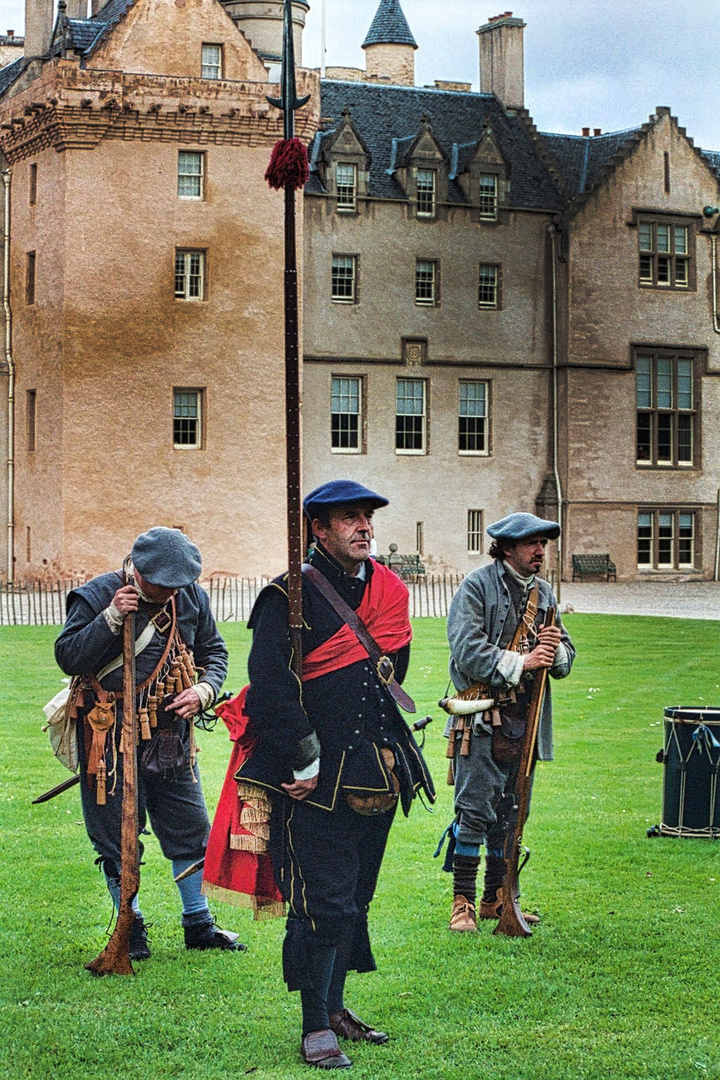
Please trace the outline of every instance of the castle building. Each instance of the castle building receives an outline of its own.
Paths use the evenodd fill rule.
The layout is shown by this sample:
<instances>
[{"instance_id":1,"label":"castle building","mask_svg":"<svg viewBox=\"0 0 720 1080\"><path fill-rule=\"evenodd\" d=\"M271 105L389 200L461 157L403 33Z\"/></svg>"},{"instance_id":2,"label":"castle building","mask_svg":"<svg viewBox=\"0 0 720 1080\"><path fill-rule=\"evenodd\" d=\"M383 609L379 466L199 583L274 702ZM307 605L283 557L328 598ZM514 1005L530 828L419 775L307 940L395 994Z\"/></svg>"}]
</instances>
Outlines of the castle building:
<instances>
[{"instance_id":1,"label":"castle building","mask_svg":"<svg viewBox=\"0 0 720 1080\"><path fill-rule=\"evenodd\" d=\"M540 133L524 104L523 21L507 11L479 28L480 92L453 81L414 86L415 39L398 0L380 0L363 44L366 68L298 69L298 92L312 94L296 123L309 148L311 172L297 226L302 269L304 488L342 474L372 484L392 500L378 523L378 547L418 553L429 571L467 571L486 559L485 525L513 510L531 510L563 521L563 542L550 558L568 577L573 553L609 553L622 580L714 577L718 545L720 317L716 292L720 153L698 149L666 106L627 132ZM7 506L6 577L92 573L120 562L128 539L150 524L180 525L201 545L207 572L277 573L285 562L282 251L282 198L262 178L282 117L265 101L280 73L281 0L112 0L88 13L84 1L29 0L23 55L0 68L0 127L9 277L5 286L6 331L0 419L8 464L0 480L0 505ZM307 3L294 0L295 46L299 64Z\"/></svg>"}]
</instances>

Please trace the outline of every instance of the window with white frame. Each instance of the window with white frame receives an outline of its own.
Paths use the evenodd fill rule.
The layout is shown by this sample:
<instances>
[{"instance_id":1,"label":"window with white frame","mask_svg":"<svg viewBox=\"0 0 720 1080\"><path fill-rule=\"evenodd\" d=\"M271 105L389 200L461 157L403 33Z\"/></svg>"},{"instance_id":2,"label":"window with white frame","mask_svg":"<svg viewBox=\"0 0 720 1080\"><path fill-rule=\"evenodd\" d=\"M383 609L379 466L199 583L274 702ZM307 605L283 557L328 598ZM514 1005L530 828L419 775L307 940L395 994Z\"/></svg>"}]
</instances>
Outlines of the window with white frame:
<instances>
[{"instance_id":1,"label":"window with white frame","mask_svg":"<svg viewBox=\"0 0 720 1080\"><path fill-rule=\"evenodd\" d=\"M336 164L336 182L337 210L354 211L356 207L356 182L357 172L355 164L340 163Z\"/></svg>"},{"instance_id":2,"label":"window with white frame","mask_svg":"<svg viewBox=\"0 0 720 1080\"><path fill-rule=\"evenodd\" d=\"M483 511L479 509L469 509L467 513L467 549L469 554L482 554L483 529Z\"/></svg>"},{"instance_id":3,"label":"window with white frame","mask_svg":"<svg viewBox=\"0 0 720 1080\"><path fill-rule=\"evenodd\" d=\"M223 77L222 66L222 46L218 44L203 44L201 54L201 77L205 79L220 79Z\"/></svg>"},{"instance_id":4,"label":"window with white frame","mask_svg":"<svg viewBox=\"0 0 720 1080\"><path fill-rule=\"evenodd\" d=\"M417 259L415 265L415 304L422 306L436 306L438 295L437 287L438 283L437 263L432 260L421 260Z\"/></svg>"},{"instance_id":5,"label":"window with white frame","mask_svg":"<svg viewBox=\"0 0 720 1080\"><path fill-rule=\"evenodd\" d=\"M498 183L497 176L492 174L480 174L479 179L479 215L482 220L497 220L498 191Z\"/></svg>"},{"instance_id":6,"label":"window with white frame","mask_svg":"<svg viewBox=\"0 0 720 1080\"><path fill-rule=\"evenodd\" d=\"M333 302L342 303L355 303L357 296L357 257L353 255L345 255L340 254L332 256L331 283L331 298Z\"/></svg>"},{"instance_id":7,"label":"window with white frame","mask_svg":"<svg viewBox=\"0 0 720 1080\"><path fill-rule=\"evenodd\" d=\"M691 569L695 566L696 556L696 513L674 509L655 509L639 511L637 529L637 560L639 569L655 569L660 570Z\"/></svg>"},{"instance_id":8,"label":"window with white frame","mask_svg":"<svg viewBox=\"0 0 720 1080\"><path fill-rule=\"evenodd\" d=\"M461 380L459 384L458 439L458 453L463 454L487 455L489 451L488 424L488 383L484 381Z\"/></svg>"},{"instance_id":9,"label":"window with white frame","mask_svg":"<svg viewBox=\"0 0 720 1080\"><path fill-rule=\"evenodd\" d=\"M478 306L483 309L497 309L499 305L498 301L499 291L498 287L499 269L497 265L481 263L479 267L478 296Z\"/></svg>"},{"instance_id":10,"label":"window with white frame","mask_svg":"<svg viewBox=\"0 0 720 1080\"><path fill-rule=\"evenodd\" d=\"M416 201L418 217L434 217L436 212L436 174L434 170L418 169L416 173Z\"/></svg>"},{"instance_id":11,"label":"window with white frame","mask_svg":"<svg viewBox=\"0 0 720 1080\"><path fill-rule=\"evenodd\" d=\"M173 392L173 446L177 449L200 449L202 445L202 419L203 391L199 389L175 388Z\"/></svg>"},{"instance_id":12,"label":"window with white frame","mask_svg":"<svg viewBox=\"0 0 720 1080\"><path fill-rule=\"evenodd\" d=\"M399 378L396 387L396 452L408 454L424 454L426 450L426 380Z\"/></svg>"},{"instance_id":13,"label":"window with white frame","mask_svg":"<svg viewBox=\"0 0 720 1080\"><path fill-rule=\"evenodd\" d=\"M691 257L690 246L692 241L691 226L687 223L674 222L663 219L639 218L638 223L639 257L639 282L640 286L676 289L688 289L690 285L690 263Z\"/></svg>"},{"instance_id":14,"label":"window with white frame","mask_svg":"<svg viewBox=\"0 0 720 1080\"><path fill-rule=\"evenodd\" d=\"M664 351L652 352L638 351L635 356L637 425L636 430L636 459L639 466L689 467L693 465L695 456L695 358L691 355L680 355Z\"/></svg>"},{"instance_id":15,"label":"window with white frame","mask_svg":"<svg viewBox=\"0 0 720 1080\"><path fill-rule=\"evenodd\" d=\"M362 431L362 379L358 377L333 376L331 387L331 447L333 452L356 453L361 452Z\"/></svg>"},{"instance_id":16,"label":"window with white frame","mask_svg":"<svg viewBox=\"0 0 720 1080\"><path fill-rule=\"evenodd\" d=\"M204 152L180 151L178 158L178 184L177 193L179 198L199 200L203 199L204 193L205 156Z\"/></svg>"},{"instance_id":17,"label":"window with white frame","mask_svg":"<svg viewBox=\"0 0 720 1080\"><path fill-rule=\"evenodd\" d=\"M189 300L203 300L205 293L205 251L177 249L175 263L175 298Z\"/></svg>"}]
</instances>

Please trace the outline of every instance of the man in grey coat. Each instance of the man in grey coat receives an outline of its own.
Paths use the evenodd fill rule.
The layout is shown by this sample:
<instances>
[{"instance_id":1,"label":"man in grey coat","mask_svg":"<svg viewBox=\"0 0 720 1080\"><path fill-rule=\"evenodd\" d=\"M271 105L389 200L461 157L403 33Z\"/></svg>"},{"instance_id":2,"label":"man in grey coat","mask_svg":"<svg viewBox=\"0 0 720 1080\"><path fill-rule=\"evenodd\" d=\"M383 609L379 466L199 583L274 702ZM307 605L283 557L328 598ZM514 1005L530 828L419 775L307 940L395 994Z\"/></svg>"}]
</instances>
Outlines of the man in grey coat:
<instances>
[{"instance_id":1,"label":"man in grey coat","mask_svg":"<svg viewBox=\"0 0 720 1080\"><path fill-rule=\"evenodd\" d=\"M560 525L528 513L515 513L489 526L491 563L468 574L452 600L448 620L451 680L459 692L477 683L483 684L498 707L494 721L507 716L523 716L536 673L545 667L553 678L565 678L570 672L575 655L574 647L558 617L554 627L544 626L547 609L558 606L549 584L537 576L542 567L546 543L559 537ZM499 918L504 863L503 852L506 833L513 825L513 793L518 764L499 763L492 754L492 712L476 712L467 738L454 740L455 821L452 827L454 895L450 929L456 931L477 931L477 918ZM536 753L540 760L552 760L552 709L549 682L543 702ZM479 909L476 914L476 882L482 844L486 851L485 885ZM538 922L537 916L525 914L526 922ZM450 719L446 733L450 735L454 717Z\"/></svg>"}]
</instances>

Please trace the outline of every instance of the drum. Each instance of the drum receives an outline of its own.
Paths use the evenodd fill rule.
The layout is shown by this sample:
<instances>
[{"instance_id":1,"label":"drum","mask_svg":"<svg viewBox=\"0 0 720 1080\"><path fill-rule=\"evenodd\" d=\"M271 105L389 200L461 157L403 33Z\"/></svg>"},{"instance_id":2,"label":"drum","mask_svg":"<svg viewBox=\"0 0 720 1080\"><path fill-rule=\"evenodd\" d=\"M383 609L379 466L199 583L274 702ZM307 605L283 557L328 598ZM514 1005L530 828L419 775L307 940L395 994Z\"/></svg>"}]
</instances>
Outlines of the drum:
<instances>
[{"instance_id":1,"label":"drum","mask_svg":"<svg viewBox=\"0 0 720 1080\"><path fill-rule=\"evenodd\" d=\"M670 707L664 709L664 747L658 758L664 764L662 821L658 831L663 836L708 837L714 838L720 835L720 794L718 790L718 773L720 766L720 708L690 708Z\"/></svg>"}]
</instances>

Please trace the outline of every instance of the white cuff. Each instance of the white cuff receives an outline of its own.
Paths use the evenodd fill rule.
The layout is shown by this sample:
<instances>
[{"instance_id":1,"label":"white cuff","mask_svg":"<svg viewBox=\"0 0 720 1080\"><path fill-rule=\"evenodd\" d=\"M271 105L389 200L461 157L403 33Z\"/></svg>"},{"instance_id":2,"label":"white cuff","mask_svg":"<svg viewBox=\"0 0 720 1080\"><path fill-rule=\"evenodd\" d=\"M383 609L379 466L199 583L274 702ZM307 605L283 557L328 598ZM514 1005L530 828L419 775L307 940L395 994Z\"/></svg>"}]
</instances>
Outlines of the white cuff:
<instances>
[{"instance_id":1,"label":"white cuff","mask_svg":"<svg viewBox=\"0 0 720 1080\"><path fill-rule=\"evenodd\" d=\"M107 623L109 628L114 635L118 635L121 632L124 620L124 616L115 605L112 601L109 606L102 613Z\"/></svg>"},{"instance_id":2,"label":"white cuff","mask_svg":"<svg viewBox=\"0 0 720 1080\"><path fill-rule=\"evenodd\" d=\"M201 681L192 687L196 692L200 700L201 710L205 710L212 704L215 699L215 691L212 685L205 681Z\"/></svg>"},{"instance_id":3,"label":"white cuff","mask_svg":"<svg viewBox=\"0 0 720 1080\"><path fill-rule=\"evenodd\" d=\"M506 649L497 666L497 673L511 686L515 686L519 685L523 670L524 658L523 654Z\"/></svg>"},{"instance_id":4,"label":"white cuff","mask_svg":"<svg viewBox=\"0 0 720 1080\"><path fill-rule=\"evenodd\" d=\"M293 770L293 776L295 780L308 780L318 775L320 766L320 758L318 757L308 766L301 770Z\"/></svg>"},{"instance_id":5,"label":"white cuff","mask_svg":"<svg viewBox=\"0 0 720 1080\"><path fill-rule=\"evenodd\" d=\"M569 655L565 646L561 641L556 648L552 668L567 664L569 659Z\"/></svg>"}]
</instances>

